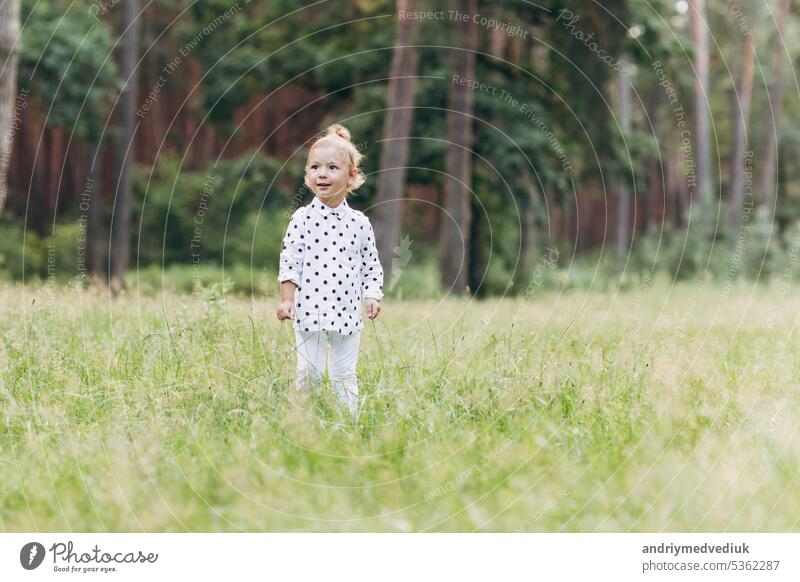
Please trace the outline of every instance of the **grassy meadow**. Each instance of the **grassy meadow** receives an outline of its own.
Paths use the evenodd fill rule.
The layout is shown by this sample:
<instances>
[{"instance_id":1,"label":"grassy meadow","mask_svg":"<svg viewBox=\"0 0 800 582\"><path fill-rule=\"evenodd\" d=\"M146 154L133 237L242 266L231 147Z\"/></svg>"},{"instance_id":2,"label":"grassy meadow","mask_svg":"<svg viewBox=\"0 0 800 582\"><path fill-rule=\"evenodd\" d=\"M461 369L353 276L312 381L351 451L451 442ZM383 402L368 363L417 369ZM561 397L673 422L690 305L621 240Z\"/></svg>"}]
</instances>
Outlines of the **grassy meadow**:
<instances>
[{"instance_id":1,"label":"grassy meadow","mask_svg":"<svg viewBox=\"0 0 800 582\"><path fill-rule=\"evenodd\" d=\"M800 531L800 431L800 340L794 331L800 299L778 286L722 287L660 283L623 292L540 292L527 299L385 301L380 319L366 324L361 343L358 380L366 401L356 424L342 414L327 391L318 397L295 393L293 337L289 323L275 320L276 300L211 294L127 294L113 299L99 291L8 285L0 288L0 411L0 530L5 531L630 531Z\"/></svg>"}]
</instances>

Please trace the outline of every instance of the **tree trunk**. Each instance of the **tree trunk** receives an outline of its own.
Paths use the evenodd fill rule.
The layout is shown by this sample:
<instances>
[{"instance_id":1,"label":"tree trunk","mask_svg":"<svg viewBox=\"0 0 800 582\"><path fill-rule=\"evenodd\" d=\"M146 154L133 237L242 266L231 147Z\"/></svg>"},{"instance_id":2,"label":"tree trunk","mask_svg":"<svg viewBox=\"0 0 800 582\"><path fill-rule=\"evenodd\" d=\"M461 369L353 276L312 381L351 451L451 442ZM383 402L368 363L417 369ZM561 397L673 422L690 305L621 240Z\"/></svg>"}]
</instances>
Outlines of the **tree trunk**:
<instances>
[{"instance_id":1,"label":"tree trunk","mask_svg":"<svg viewBox=\"0 0 800 582\"><path fill-rule=\"evenodd\" d=\"M538 76L543 77L548 73L548 63L550 47L544 40L546 35L542 27L538 25L530 26L531 38L531 47L530 58L533 70Z\"/></svg>"},{"instance_id":2,"label":"tree trunk","mask_svg":"<svg viewBox=\"0 0 800 582\"><path fill-rule=\"evenodd\" d=\"M774 208L777 199L775 188L777 166L776 162L784 87L784 74L783 74L785 55L783 36L784 23L789 9L789 0L780 0L779 11L777 16L775 36L773 40L772 66L772 86L769 92L769 100L773 112L772 119L768 124L766 149L763 161L763 169L760 184L760 192L762 203L769 208Z\"/></svg>"},{"instance_id":3,"label":"tree trunk","mask_svg":"<svg viewBox=\"0 0 800 582\"><path fill-rule=\"evenodd\" d=\"M16 83L20 28L19 17L20 0L0 0L0 213L4 207L7 195L7 174L11 155L12 139L12 127L15 111L14 102L16 98L17 87Z\"/></svg>"},{"instance_id":4,"label":"tree trunk","mask_svg":"<svg viewBox=\"0 0 800 582\"><path fill-rule=\"evenodd\" d=\"M87 269L92 281L100 281L103 275L102 260L102 245L100 233L100 221L102 200L101 185L101 171L102 141L98 136L95 146L88 148L89 153L87 170L86 191L88 195L86 215L86 249Z\"/></svg>"},{"instance_id":5,"label":"tree trunk","mask_svg":"<svg viewBox=\"0 0 800 582\"><path fill-rule=\"evenodd\" d=\"M537 244L543 247L552 242L553 228L549 230L547 240L537 240L537 234L536 206L540 205L545 208L543 198L530 172L526 167L521 176L521 182L525 195L520 205L521 209L521 225L522 231L519 239L520 257L518 269L525 277L529 277L533 267L533 254L537 249Z\"/></svg>"},{"instance_id":6,"label":"tree trunk","mask_svg":"<svg viewBox=\"0 0 800 582\"><path fill-rule=\"evenodd\" d=\"M49 128L43 124L40 136L40 146L36 158L37 180L28 198L32 201L28 214L29 223L27 227L41 235L45 235L52 188L54 187L53 175L52 171L54 152L54 143L59 128Z\"/></svg>"},{"instance_id":7,"label":"tree trunk","mask_svg":"<svg viewBox=\"0 0 800 582\"><path fill-rule=\"evenodd\" d=\"M685 177L680 169L682 157L679 144L674 143L670 143L666 159L667 165L667 195L672 218L672 224L675 229L679 229L684 226L684 214L686 210L685 195L685 188L686 182Z\"/></svg>"},{"instance_id":8,"label":"tree trunk","mask_svg":"<svg viewBox=\"0 0 800 582\"><path fill-rule=\"evenodd\" d=\"M639 232L646 234L652 234L655 222L654 215L656 208L656 202L659 201L659 206L663 211L661 215L663 220L666 216L666 187L667 166L666 162L668 147L659 148L663 154L649 156L646 162L646 181L644 190L641 194L642 202L642 209L640 216ZM667 143L669 127L662 127L660 121L662 117L661 112L662 108L660 87L654 85L646 94L645 108L650 118L654 133L664 136L663 144Z\"/></svg>"},{"instance_id":9,"label":"tree trunk","mask_svg":"<svg viewBox=\"0 0 800 582\"><path fill-rule=\"evenodd\" d=\"M709 97L708 88L709 56L707 23L705 15L705 0L689 0L690 7L689 12L690 28L695 51L694 67L695 73L693 100L694 159L696 170L696 193L700 202L710 202L712 197L709 108L707 104ZM691 200L692 205L696 200Z\"/></svg>"},{"instance_id":10,"label":"tree trunk","mask_svg":"<svg viewBox=\"0 0 800 582\"><path fill-rule=\"evenodd\" d=\"M642 207L640 227L642 234L651 234L653 222L653 211L655 194L660 191L661 183L661 175L657 158L654 157L647 160L646 181L644 191L642 194Z\"/></svg>"},{"instance_id":11,"label":"tree trunk","mask_svg":"<svg viewBox=\"0 0 800 582\"><path fill-rule=\"evenodd\" d=\"M507 45L510 37L505 31L499 28L491 30L490 34L489 53L494 57L498 59L503 59L505 55Z\"/></svg>"},{"instance_id":12,"label":"tree trunk","mask_svg":"<svg viewBox=\"0 0 800 582\"><path fill-rule=\"evenodd\" d=\"M415 34L416 21L410 18L398 19L388 89L388 104L380 162L380 168L374 216L377 249L387 281L391 279L391 270L396 247L399 243L409 148L409 140L413 116L414 97L419 60L418 53L412 45ZM397 12L413 10L413 0L397 0Z\"/></svg>"},{"instance_id":13,"label":"tree trunk","mask_svg":"<svg viewBox=\"0 0 800 582\"><path fill-rule=\"evenodd\" d=\"M629 249L631 236L630 221L630 209L631 205L630 190L628 183L628 170L627 168L620 173L619 180L618 201L616 223L615 252L615 262L617 270L622 270ZM626 139L630 136L631 116L630 78L620 75L619 80L619 103L623 137ZM623 57L620 63L625 70L630 69L630 64L627 59Z\"/></svg>"},{"instance_id":14,"label":"tree trunk","mask_svg":"<svg viewBox=\"0 0 800 582\"><path fill-rule=\"evenodd\" d=\"M489 239L484 234L484 222L476 220L471 220L468 224L469 229L468 238L472 243L467 247L467 257L464 263L467 277L466 288L474 297L484 297L488 290L484 284L489 267L490 253L489 245L485 244ZM468 195L470 216L480 216L482 209L475 196ZM508 292L513 281L509 279L503 293Z\"/></svg>"},{"instance_id":15,"label":"tree trunk","mask_svg":"<svg viewBox=\"0 0 800 582\"><path fill-rule=\"evenodd\" d=\"M735 108L734 127L734 138L731 165L731 190L729 195L728 224L731 229L737 229L741 226L744 200L744 190L746 174L745 161L747 142L747 128L749 120L753 85L753 70L755 50L754 43L754 30L746 36L740 75L737 85L736 93L739 105L738 112Z\"/></svg>"},{"instance_id":16,"label":"tree trunk","mask_svg":"<svg viewBox=\"0 0 800 582\"><path fill-rule=\"evenodd\" d=\"M120 110L123 136L119 145L120 172L113 218L113 230L110 263L110 273L112 290L117 293L124 288L124 278L128 264L130 249L130 219L132 203L132 167L135 157L135 112L137 97L137 77L138 73L136 65L139 51L139 0L125 0L124 7L123 39L122 78L125 83L120 96Z\"/></svg>"},{"instance_id":17,"label":"tree trunk","mask_svg":"<svg viewBox=\"0 0 800 582\"><path fill-rule=\"evenodd\" d=\"M447 126L449 145L446 158L445 215L442 230L441 275L443 288L458 294L466 293L469 276L471 205L471 162L473 137L472 120L474 109L474 97L471 89L459 83L450 83L448 100ZM453 74L465 79L475 80L475 51L477 44L477 28L471 17L465 22L461 20L451 23L453 34L451 67ZM454 3L460 14L475 15L477 0L459 0Z\"/></svg>"},{"instance_id":18,"label":"tree trunk","mask_svg":"<svg viewBox=\"0 0 800 582\"><path fill-rule=\"evenodd\" d=\"M56 206L60 196L60 191L63 186L61 174L61 168L67 155L65 149L66 133L63 127L53 127L50 131L50 138L48 144L48 148L46 172L48 185L45 192L45 202L44 217L52 232L55 226L55 219L57 215L57 210ZM41 225L45 228L45 222Z\"/></svg>"}]
</instances>

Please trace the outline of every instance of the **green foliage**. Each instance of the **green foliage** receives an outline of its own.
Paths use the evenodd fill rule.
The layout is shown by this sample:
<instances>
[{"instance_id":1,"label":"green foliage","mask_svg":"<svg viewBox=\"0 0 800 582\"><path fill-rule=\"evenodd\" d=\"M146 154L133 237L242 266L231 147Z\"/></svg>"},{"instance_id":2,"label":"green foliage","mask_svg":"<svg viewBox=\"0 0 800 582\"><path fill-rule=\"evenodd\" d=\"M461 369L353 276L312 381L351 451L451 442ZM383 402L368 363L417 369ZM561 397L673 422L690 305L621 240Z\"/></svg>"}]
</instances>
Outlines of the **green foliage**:
<instances>
[{"instance_id":1,"label":"green foliage","mask_svg":"<svg viewBox=\"0 0 800 582\"><path fill-rule=\"evenodd\" d=\"M18 68L19 87L28 89L42 101L47 113L45 121L49 127L69 128L76 135L89 139L95 139L102 130L109 107L121 86L112 52L113 44L108 26L90 15L89 2L71 3L67 8L54 0L40 1L25 0L22 5L22 46Z\"/></svg>"},{"instance_id":2,"label":"green foliage","mask_svg":"<svg viewBox=\"0 0 800 582\"><path fill-rule=\"evenodd\" d=\"M256 270L277 265L283 232L291 214L294 193L289 186L299 183L294 179L298 169L292 166L281 168L281 162L259 154L221 161L203 171L184 170L178 157L168 155L161 156L151 175L146 168L138 168L135 182L136 208L134 223L137 227L136 262L141 265L155 264L198 263L215 265L252 264ZM306 193L303 204L310 200Z\"/></svg>"},{"instance_id":3,"label":"green foliage","mask_svg":"<svg viewBox=\"0 0 800 582\"><path fill-rule=\"evenodd\" d=\"M10 220L6 214L0 222L0 272L7 278L18 280L24 277L31 278L41 276L44 263L43 242L36 232L29 230L25 232L16 221Z\"/></svg>"},{"instance_id":4,"label":"green foliage","mask_svg":"<svg viewBox=\"0 0 800 582\"><path fill-rule=\"evenodd\" d=\"M686 229L669 229L660 234L640 237L634 249L629 268L632 273L661 272L675 280L708 279L724 284L729 284L739 279L768 281L771 277L780 275L788 265L789 258L787 252L790 247L793 233L787 233L784 241L769 219L767 209L763 207L758 207L745 214L746 219L740 229L733 231L724 221L726 206L721 204L718 208L699 208L692 213ZM793 271L790 276L793 280L799 274Z\"/></svg>"},{"instance_id":5,"label":"green foliage","mask_svg":"<svg viewBox=\"0 0 800 582\"><path fill-rule=\"evenodd\" d=\"M475 193L471 287L480 294L504 294L513 277L517 294L536 265L516 265L520 240L520 212L533 211L535 245L542 245L548 208L571 206L574 196L598 196L601 172L607 188L621 176L630 180L634 196L651 184L644 174L651 159L663 162L676 140L675 106L690 110L693 71L687 64L692 55L685 22L672 0L617 0L600 4L545 0L536 5L500 0L479 3L480 15L523 27L527 38L509 38L500 59L488 54L492 31L479 25L475 77L494 91L475 91L473 189ZM142 46L149 48L141 72L143 79L177 57L199 63L203 81L190 88L187 75L175 75L170 88L184 97L193 91L188 114L216 126L218 136L232 132L236 111L254 95L264 95L287 85L307 89L309 97L285 123L312 115L319 126L344 120L364 154L368 181L356 195L356 206L368 210L375 197L387 102L387 88L396 24L396 3L385 0L344 3L279 1L232 4L223 0L164 0L143 19ZM275 267L288 209L309 202L310 193L300 191L304 149L286 163L249 153L206 169L185 169L174 153L160 157L154 168L137 168L133 260L138 267L192 265L198 260L204 270L242 269L259 275ZM96 19L90 1L24 0L19 83L44 104L49 127L62 127L90 141L99 135L120 85L112 32L114 13ZM786 100L782 125L776 231L763 213L751 217L746 238L727 231L719 208L696 209L687 228L636 237L627 276L640 277L654 269L676 279L768 276L783 271L800 207L800 193L792 170L798 163L797 103ZM448 93L452 85L453 21L447 18L419 22L415 43L420 56L407 184L445 190ZM742 32L728 4L706 6L713 38L710 103L717 143L730 142L734 81L738 70ZM64 202L54 231L49 237L26 233L25 273L47 277L48 245L55 240L57 276L75 276L77 227L73 200ZM545 287L618 284L619 276L605 251L582 249L576 261L547 271ZM587 35L616 62L624 55L636 65L633 130L623 140L615 119L619 76L584 40ZM416 256L406 278L419 277L415 291L402 283L397 290L417 296L435 296L437 236L411 224ZM23 249L9 240L22 240L21 231L9 222L0 227L14 236L0 244L5 274L21 278ZM759 32L761 12L747 5L744 17L755 31L758 54L768 54L773 35ZM755 119L771 105L757 78L753 106ZM750 123L748 148L764 141L765 123ZM671 103L652 66L658 61L678 100ZM432 0L430 10L452 11L452 3ZM725 171L729 147L712 154ZM769 84L771 73L768 66L756 75ZM794 55L797 45L789 39L787 49ZM788 33L798 25L790 15ZM175 275L184 289L185 274Z\"/></svg>"},{"instance_id":6,"label":"green foliage","mask_svg":"<svg viewBox=\"0 0 800 582\"><path fill-rule=\"evenodd\" d=\"M37 281L47 281L53 284L66 284L81 274L81 261L85 260L85 247L81 225L78 221L67 221L59 223L51 234L42 236L30 229L24 231L14 222L6 219L0 222L0 272L4 278L14 280Z\"/></svg>"},{"instance_id":7,"label":"green foliage","mask_svg":"<svg viewBox=\"0 0 800 582\"><path fill-rule=\"evenodd\" d=\"M419 299L435 299L444 296L439 286L440 277L436 263L430 260L417 260L398 270L397 275L387 279L384 287L387 298L400 300Z\"/></svg>"},{"instance_id":8,"label":"green foliage","mask_svg":"<svg viewBox=\"0 0 800 582\"><path fill-rule=\"evenodd\" d=\"M209 113L211 123L230 121L236 109L245 103L253 93L276 90L286 84L301 85L325 95L334 92L326 98L326 105L330 108L346 100L353 92L346 88L360 82L372 79L385 70L390 57L394 27L392 19L382 17L394 4L388 1L341 4L280 0L275 2L242 4L213 31L213 42L200 42L192 54L201 62L205 74L201 90L204 111ZM185 46L203 27L220 19L232 6L223 0L214 0L209 2L188 2L190 18L182 20L175 31L180 46Z\"/></svg>"}]
</instances>

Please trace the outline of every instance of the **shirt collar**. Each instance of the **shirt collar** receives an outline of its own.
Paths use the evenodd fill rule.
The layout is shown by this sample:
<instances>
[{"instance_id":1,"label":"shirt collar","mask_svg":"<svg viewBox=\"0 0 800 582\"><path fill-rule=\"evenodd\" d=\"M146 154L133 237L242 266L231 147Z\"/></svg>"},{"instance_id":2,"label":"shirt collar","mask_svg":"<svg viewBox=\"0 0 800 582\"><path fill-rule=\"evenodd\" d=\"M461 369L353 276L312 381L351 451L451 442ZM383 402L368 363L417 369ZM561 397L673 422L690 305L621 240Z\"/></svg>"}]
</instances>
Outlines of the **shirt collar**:
<instances>
[{"instance_id":1,"label":"shirt collar","mask_svg":"<svg viewBox=\"0 0 800 582\"><path fill-rule=\"evenodd\" d=\"M323 203L315 196L310 205L314 210L324 217L332 214L340 220L345 216L349 208L345 197L336 208L331 208Z\"/></svg>"}]
</instances>

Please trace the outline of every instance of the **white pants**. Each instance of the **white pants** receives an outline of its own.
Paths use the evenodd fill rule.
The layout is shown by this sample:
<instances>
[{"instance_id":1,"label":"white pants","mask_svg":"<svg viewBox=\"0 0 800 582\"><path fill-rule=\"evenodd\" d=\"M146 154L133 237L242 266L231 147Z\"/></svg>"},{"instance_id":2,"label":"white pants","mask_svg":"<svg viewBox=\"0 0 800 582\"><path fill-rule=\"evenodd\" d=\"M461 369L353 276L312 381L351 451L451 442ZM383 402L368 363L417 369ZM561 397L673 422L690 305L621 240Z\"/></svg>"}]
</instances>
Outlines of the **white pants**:
<instances>
[{"instance_id":1,"label":"white pants","mask_svg":"<svg viewBox=\"0 0 800 582\"><path fill-rule=\"evenodd\" d=\"M330 354L327 364L327 368L334 391L339 399L353 415L357 414L359 400L356 369L360 336L360 330L347 337L335 331L302 331L295 328L297 359L296 388L300 390L307 388L314 390L319 389L326 366L326 355L330 347Z\"/></svg>"}]
</instances>

